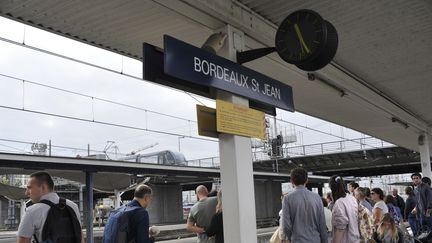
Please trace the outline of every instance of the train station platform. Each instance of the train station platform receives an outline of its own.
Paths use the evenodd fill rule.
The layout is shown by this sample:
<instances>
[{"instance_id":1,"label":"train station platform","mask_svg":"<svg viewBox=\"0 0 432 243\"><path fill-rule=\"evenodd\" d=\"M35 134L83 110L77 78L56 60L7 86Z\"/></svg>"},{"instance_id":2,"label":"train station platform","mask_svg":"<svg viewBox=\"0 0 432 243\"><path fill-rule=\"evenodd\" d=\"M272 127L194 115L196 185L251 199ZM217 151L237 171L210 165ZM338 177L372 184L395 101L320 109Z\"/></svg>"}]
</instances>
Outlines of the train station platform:
<instances>
[{"instance_id":1,"label":"train station platform","mask_svg":"<svg viewBox=\"0 0 432 243\"><path fill-rule=\"evenodd\" d=\"M158 226L161 232L156 239L157 242L165 243L193 243L197 241L197 240L194 234L186 231L185 224L176 224L174 225L164 225ZM271 236L276 229L276 227L269 227L265 228L257 229L258 242L268 242ZM16 231L0 231L0 243L16 243ZM103 227L94 227L93 232L95 240L95 243L100 243L102 238L103 232ZM85 233L85 230L82 231Z\"/></svg>"}]
</instances>

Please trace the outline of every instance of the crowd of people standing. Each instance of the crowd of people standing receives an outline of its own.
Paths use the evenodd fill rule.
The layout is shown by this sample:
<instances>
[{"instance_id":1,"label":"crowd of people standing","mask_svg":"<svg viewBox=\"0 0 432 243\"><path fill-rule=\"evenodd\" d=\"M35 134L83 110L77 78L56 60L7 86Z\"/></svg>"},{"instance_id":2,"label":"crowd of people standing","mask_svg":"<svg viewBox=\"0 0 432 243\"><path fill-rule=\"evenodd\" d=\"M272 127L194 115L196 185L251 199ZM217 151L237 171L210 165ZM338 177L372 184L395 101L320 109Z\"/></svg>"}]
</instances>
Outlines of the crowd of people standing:
<instances>
[{"instance_id":1,"label":"crowd of people standing","mask_svg":"<svg viewBox=\"0 0 432 243\"><path fill-rule=\"evenodd\" d=\"M381 188L370 188L360 187L356 182L349 182L348 187L341 176L331 176L329 183L331 193L322 198L317 194L307 189L308 177L307 171L302 168L297 168L291 171L290 179L295 190L282 197L282 209L280 215L280 225L275 234L282 243L326 243L331 239L333 243L358 243L362 242L391 243L400 243L404 242L403 226L407 221L415 236L432 230L432 197L431 180L417 173L411 174L412 186L405 188L406 200L401 197L396 189L392 190L391 194L386 195ZM31 199L34 205L28 208L19 227L17 234L17 243L29 243L32 239L53 242L49 240L62 238L66 236L76 243L83 241L79 211L76 204L68 200L60 198L53 190L54 184L50 175L45 172L36 172L31 175L27 185L26 193ZM139 185L134 191L134 200L111 213L104 231L103 242L128 242L132 239L136 242L149 243L154 241L154 237L159 233L158 229L150 226L148 213L146 209L152 201L153 196L152 189L146 185ZM209 196L208 190L205 186L201 185L196 188L198 202L192 207L187 220L186 229L197 234L199 243L224 243L222 208L222 192L218 191L216 196ZM61 225L59 220L63 220L68 225ZM65 213L60 211L66 209Z\"/></svg>"},{"instance_id":2,"label":"crowd of people standing","mask_svg":"<svg viewBox=\"0 0 432 243\"><path fill-rule=\"evenodd\" d=\"M281 243L294 243L329 242L329 238L334 243L368 243L372 242L381 243L404 243L404 234L401 229L404 223L408 222L414 235L419 235L422 229L432 229L432 191L429 178L423 177L417 172L411 175L413 185L405 188L407 199L403 199L396 188L387 194L380 188L374 188L360 187L358 183L352 182L346 184L341 176L331 176L329 183L331 193L324 198L307 189L308 175L307 171L302 168L297 168L291 171L290 180L295 190L282 196L282 209L280 213L279 227L276 234ZM187 230L197 233L199 242L213 242L217 243L224 242L223 233L222 206L222 192L218 192L217 197L209 197L207 187L199 186L196 190L198 201L191 210L187 223Z\"/></svg>"},{"instance_id":3,"label":"crowd of people standing","mask_svg":"<svg viewBox=\"0 0 432 243\"><path fill-rule=\"evenodd\" d=\"M330 238L333 243L358 243L362 242L393 243L399 243L404 242L404 235L402 229L407 221L415 237L423 231L432 231L432 190L430 186L430 179L417 173L411 174L412 186L406 187L405 192L407 196L406 201L399 194L397 189L392 189L391 194L387 194L380 188L370 188L360 187L356 182L345 183L341 176L331 176L329 183L331 193L324 198L319 198L318 194L308 191L305 187L307 180L307 172L302 168L297 168L291 171L291 182L295 187L294 191L284 197L282 207L282 214L278 231L281 242L328 242ZM326 226L326 222L331 221L331 227ZM326 214L324 209L330 210L331 214Z\"/></svg>"}]
</instances>

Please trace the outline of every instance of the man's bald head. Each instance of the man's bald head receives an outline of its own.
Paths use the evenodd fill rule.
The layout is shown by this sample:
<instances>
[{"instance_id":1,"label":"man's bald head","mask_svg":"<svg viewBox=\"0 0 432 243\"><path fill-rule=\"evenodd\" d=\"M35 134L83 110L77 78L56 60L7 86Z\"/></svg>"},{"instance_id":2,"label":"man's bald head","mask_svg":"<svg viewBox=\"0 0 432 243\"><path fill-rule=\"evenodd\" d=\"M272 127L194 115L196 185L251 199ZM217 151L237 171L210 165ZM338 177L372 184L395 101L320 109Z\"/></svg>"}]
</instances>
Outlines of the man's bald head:
<instances>
[{"instance_id":1,"label":"man's bald head","mask_svg":"<svg viewBox=\"0 0 432 243\"><path fill-rule=\"evenodd\" d=\"M199 199L204 198L202 197L207 197L208 195L208 189L203 185L199 185L196 189L196 193Z\"/></svg>"}]
</instances>

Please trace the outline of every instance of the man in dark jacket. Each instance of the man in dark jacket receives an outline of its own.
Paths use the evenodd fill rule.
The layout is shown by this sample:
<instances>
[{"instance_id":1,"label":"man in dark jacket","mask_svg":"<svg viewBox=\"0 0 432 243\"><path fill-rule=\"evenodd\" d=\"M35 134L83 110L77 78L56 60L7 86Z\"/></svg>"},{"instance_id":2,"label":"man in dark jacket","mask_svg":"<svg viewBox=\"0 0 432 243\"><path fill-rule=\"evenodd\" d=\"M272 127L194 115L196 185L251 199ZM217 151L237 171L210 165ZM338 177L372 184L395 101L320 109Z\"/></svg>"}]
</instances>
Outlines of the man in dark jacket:
<instances>
[{"instance_id":1,"label":"man in dark jacket","mask_svg":"<svg viewBox=\"0 0 432 243\"><path fill-rule=\"evenodd\" d=\"M392 193L396 200L396 206L400 208L402 217L404 215L405 203L402 197L398 195L398 191L396 188L392 190Z\"/></svg>"},{"instance_id":2,"label":"man in dark jacket","mask_svg":"<svg viewBox=\"0 0 432 243\"><path fill-rule=\"evenodd\" d=\"M416 215L412 213L413 209L416 207L415 194L413 188L410 186L405 188L405 192L408 197L406 201L404 213L404 220L409 222L409 223L414 235L417 235L418 233L418 222L416 218Z\"/></svg>"},{"instance_id":3,"label":"man in dark jacket","mask_svg":"<svg viewBox=\"0 0 432 243\"><path fill-rule=\"evenodd\" d=\"M132 241L136 243L154 243L153 232L151 229L149 232L149 215L146 209L150 204L153 198L152 194L152 190L149 186L145 185L139 185L135 190L134 195L134 199L129 203L121 208L119 209L125 209L118 212L118 215L127 215L127 219L128 228L125 236L127 239L122 239L121 242L130 242ZM106 227L105 225L104 237L103 242L111 242L119 240L116 236L118 234L113 233L114 231L119 229L118 225L119 221L116 221L116 215L112 214L108 220Z\"/></svg>"},{"instance_id":4,"label":"man in dark jacket","mask_svg":"<svg viewBox=\"0 0 432 243\"><path fill-rule=\"evenodd\" d=\"M420 224L423 225L427 225L431 230L432 228L432 219L431 215L432 211L432 190L428 185L423 183L421 179L421 175L419 173L415 173L410 176L415 186L415 191L416 207L413 211L414 214L415 212L420 219Z\"/></svg>"}]
</instances>

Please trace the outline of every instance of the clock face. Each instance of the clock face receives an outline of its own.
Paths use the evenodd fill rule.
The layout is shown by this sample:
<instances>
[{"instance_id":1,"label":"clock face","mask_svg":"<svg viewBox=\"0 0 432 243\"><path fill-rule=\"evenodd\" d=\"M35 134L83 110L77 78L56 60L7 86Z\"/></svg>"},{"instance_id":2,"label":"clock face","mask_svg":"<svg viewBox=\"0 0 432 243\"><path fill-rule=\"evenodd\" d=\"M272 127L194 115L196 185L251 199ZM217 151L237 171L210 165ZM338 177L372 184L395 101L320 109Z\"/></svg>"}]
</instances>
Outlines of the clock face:
<instances>
[{"instance_id":1,"label":"clock face","mask_svg":"<svg viewBox=\"0 0 432 243\"><path fill-rule=\"evenodd\" d=\"M304 63L312 60L318 56L323 48L322 47L326 45L327 31L325 22L319 14L311 10L300 10L291 14L282 22L277 31L275 41L277 51L281 58L287 62L295 65Z\"/></svg>"}]
</instances>

